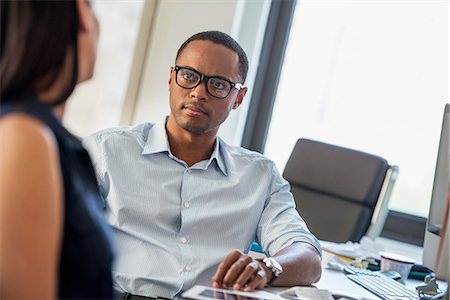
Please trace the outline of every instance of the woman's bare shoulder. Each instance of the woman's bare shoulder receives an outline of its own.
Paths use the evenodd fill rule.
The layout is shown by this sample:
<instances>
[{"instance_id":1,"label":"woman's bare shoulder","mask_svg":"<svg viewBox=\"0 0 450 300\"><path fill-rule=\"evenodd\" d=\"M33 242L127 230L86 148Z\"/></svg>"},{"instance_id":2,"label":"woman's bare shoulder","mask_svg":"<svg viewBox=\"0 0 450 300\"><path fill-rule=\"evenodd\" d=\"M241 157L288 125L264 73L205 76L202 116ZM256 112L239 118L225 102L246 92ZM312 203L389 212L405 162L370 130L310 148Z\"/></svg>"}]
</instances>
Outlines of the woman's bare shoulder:
<instances>
[{"instance_id":1,"label":"woman's bare shoulder","mask_svg":"<svg viewBox=\"0 0 450 300\"><path fill-rule=\"evenodd\" d=\"M27 187L31 190L40 190L39 185L52 189L55 183L59 187L60 177L60 165L58 149L56 139L52 131L46 124L35 118L25 114L19 113L15 113L0 118L0 145L1 150L0 161L0 175L4 183L9 182L5 189L20 189L20 187Z\"/></svg>"},{"instance_id":2,"label":"woman's bare shoulder","mask_svg":"<svg viewBox=\"0 0 450 300\"><path fill-rule=\"evenodd\" d=\"M43 122L29 115L21 113L13 113L0 118L0 142L3 154L2 157L9 152L14 153L26 152L31 151L37 154L41 153L41 151L46 152L51 152L55 151L56 144L56 140L50 128Z\"/></svg>"}]
</instances>

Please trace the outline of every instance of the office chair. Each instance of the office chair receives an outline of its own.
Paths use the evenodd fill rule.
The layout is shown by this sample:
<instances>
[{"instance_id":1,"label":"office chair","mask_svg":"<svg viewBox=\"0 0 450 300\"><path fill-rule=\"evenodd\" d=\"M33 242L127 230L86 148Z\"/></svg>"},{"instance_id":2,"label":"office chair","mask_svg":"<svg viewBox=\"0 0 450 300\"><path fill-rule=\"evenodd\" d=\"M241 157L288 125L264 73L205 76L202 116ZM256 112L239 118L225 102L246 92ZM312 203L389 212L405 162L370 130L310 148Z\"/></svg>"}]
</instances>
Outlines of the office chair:
<instances>
[{"instance_id":1,"label":"office chair","mask_svg":"<svg viewBox=\"0 0 450 300\"><path fill-rule=\"evenodd\" d=\"M389 165L386 160L378 156L321 142L301 138L297 142L286 165L283 175L290 183L299 213L306 222L310 230L318 239L336 242L359 241L364 234L374 239L381 233L388 211L388 201L398 173L398 167Z\"/></svg>"}]
</instances>

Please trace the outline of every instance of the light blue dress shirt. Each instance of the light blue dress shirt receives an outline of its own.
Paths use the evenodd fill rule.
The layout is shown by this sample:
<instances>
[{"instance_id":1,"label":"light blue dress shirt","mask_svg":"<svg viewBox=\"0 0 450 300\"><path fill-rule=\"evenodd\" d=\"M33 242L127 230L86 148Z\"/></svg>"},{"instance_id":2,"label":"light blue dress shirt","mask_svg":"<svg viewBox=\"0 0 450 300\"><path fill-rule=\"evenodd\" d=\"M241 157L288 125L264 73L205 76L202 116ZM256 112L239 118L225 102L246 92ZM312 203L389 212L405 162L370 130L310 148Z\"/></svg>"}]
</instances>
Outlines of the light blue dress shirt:
<instances>
[{"instance_id":1,"label":"light blue dress shirt","mask_svg":"<svg viewBox=\"0 0 450 300\"><path fill-rule=\"evenodd\" d=\"M231 147L218 137L210 159L199 162L191 167L171 154L164 124L145 123L137 126L108 129L92 135L85 140L85 145L93 160L102 194L105 199L105 211L107 220L113 229L118 250L113 275L116 290L129 292L136 295L172 297L196 284L209 285L218 265L231 250L238 249L247 253L253 241L258 241L269 256L297 241L311 244L320 252L320 246L297 212L288 182L281 177L273 162L262 155L239 147Z\"/></svg>"}]
</instances>

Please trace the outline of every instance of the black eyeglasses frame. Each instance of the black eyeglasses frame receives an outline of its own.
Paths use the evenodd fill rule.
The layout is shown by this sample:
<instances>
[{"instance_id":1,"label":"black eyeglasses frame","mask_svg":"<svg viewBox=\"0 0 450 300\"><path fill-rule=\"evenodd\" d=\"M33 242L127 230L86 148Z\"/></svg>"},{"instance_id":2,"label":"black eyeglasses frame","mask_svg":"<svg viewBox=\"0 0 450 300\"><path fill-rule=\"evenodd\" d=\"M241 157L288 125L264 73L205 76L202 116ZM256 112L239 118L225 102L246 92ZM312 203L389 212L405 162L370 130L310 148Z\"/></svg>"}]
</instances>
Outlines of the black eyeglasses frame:
<instances>
[{"instance_id":1,"label":"black eyeglasses frame","mask_svg":"<svg viewBox=\"0 0 450 300\"><path fill-rule=\"evenodd\" d=\"M228 97L231 92L233 88L239 91L243 86L243 84L233 82L225 78L218 76L207 76L204 74L192 68L175 65L173 68L174 68L175 72L175 81L179 87L186 89L192 89L197 87L202 82L206 83L205 84L206 90L208 94L215 98L220 99L224 99ZM214 79L215 78L225 81L229 83L231 87L226 96L222 97L218 97L210 93L210 92L208 88L208 82L210 79ZM186 69L196 73L199 75L200 79L197 84L192 87L188 88L183 86L178 83L178 72L182 69Z\"/></svg>"}]
</instances>

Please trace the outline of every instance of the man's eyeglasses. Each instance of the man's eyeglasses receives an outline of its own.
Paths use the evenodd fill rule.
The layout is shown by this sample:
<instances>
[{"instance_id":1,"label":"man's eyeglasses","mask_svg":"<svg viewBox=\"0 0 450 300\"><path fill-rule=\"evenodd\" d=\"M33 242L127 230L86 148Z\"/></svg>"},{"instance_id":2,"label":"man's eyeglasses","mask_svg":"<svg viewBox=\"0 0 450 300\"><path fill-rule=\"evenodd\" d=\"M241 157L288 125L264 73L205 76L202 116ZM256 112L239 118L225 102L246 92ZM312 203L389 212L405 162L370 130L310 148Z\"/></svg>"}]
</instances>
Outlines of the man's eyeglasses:
<instances>
[{"instance_id":1,"label":"man's eyeglasses","mask_svg":"<svg viewBox=\"0 0 450 300\"><path fill-rule=\"evenodd\" d=\"M212 96L216 98L223 99L227 97L230 93L232 88L239 90L244 86L240 83L235 83L223 78L217 77L209 77L191 68L176 66L174 68L176 72L176 83L181 87L187 89L191 89L197 87L203 80L205 83L206 89L208 93Z\"/></svg>"}]
</instances>

